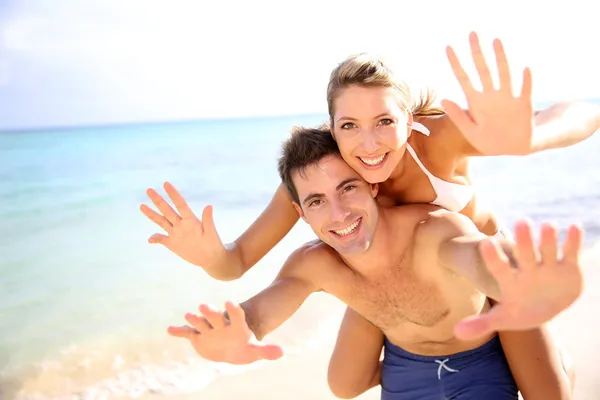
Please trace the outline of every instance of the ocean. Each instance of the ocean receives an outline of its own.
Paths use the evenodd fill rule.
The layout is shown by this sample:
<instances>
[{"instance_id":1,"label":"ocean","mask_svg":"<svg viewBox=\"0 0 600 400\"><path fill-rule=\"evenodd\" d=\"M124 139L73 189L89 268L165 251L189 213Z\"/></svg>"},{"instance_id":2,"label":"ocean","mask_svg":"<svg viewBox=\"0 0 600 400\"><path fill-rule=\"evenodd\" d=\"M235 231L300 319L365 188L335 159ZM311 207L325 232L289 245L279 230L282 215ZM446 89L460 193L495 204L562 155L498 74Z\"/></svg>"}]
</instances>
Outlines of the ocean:
<instances>
[{"instance_id":1,"label":"ocean","mask_svg":"<svg viewBox=\"0 0 600 400\"><path fill-rule=\"evenodd\" d=\"M221 307L225 300L243 301L269 284L289 253L297 246L315 236L301 220L289 235L247 275L234 282L213 281L201 268L188 264L160 246L147 244L147 237L160 230L140 213L139 204L150 204L144 191L151 186L163 194L162 183L168 180L176 186L199 216L206 204L213 204L216 225L224 242L232 241L256 218L268 202L279 182L275 166L281 143L293 125L318 125L326 119L319 115L77 128L0 133L0 218L4 239L0 241L0 399L101 399L134 398L150 393L166 397L197 392L224 374L239 373L261 366L237 367L207 362L196 356L187 342L167 336L166 326L184 324L183 315L205 302ZM474 159L475 187L509 227L519 218L527 216L537 223L548 220L559 222L562 229L570 222L580 222L586 230L586 247L600 243L600 184L600 135L567 149L554 150L526 157L498 157ZM288 355L308 351L335 336L343 307L327 295L314 295L295 317L267 339L285 346Z\"/></svg>"}]
</instances>

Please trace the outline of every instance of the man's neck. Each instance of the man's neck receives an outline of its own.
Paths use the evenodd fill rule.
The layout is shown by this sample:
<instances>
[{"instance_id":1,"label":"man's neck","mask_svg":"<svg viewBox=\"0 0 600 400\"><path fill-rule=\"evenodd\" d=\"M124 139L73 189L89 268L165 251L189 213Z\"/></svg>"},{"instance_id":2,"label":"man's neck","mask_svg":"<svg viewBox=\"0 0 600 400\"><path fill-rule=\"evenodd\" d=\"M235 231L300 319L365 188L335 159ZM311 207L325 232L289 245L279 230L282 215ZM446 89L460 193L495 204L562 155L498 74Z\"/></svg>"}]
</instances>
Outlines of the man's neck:
<instances>
[{"instance_id":1,"label":"man's neck","mask_svg":"<svg viewBox=\"0 0 600 400\"><path fill-rule=\"evenodd\" d=\"M378 205L378 220L373 237L372 242L367 251L356 255L344 256L340 255L344 262L354 271L362 275L367 275L376 274L386 269L394 257L393 246L395 239L391 231L391 221L388 221L388 210Z\"/></svg>"}]
</instances>

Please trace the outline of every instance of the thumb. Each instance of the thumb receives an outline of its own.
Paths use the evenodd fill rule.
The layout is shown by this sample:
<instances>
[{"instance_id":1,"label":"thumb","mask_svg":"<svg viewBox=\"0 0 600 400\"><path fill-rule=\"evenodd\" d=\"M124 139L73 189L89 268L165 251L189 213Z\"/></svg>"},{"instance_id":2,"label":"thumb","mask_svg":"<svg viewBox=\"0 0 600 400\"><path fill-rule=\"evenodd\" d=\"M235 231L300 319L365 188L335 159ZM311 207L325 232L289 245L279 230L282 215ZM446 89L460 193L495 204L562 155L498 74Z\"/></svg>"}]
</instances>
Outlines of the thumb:
<instances>
[{"instance_id":1,"label":"thumb","mask_svg":"<svg viewBox=\"0 0 600 400\"><path fill-rule=\"evenodd\" d=\"M485 314L468 317L456 324L454 328L454 333L456 337L462 340L473 340L490 333L499 330L498 317L498 309L502 306L497 305Z\"/></svg>"},{"instance_id":2,"label":"thumb","mask_svg":"<svg viewBox=\"0 0 600 400\"><path fill-rule=\"evenodd\" d=\"M467 111L463 110L459 105L452 101L448 100L442 100L441 104L444 109L446 113L452 121L459 129L463 134L472 131L476 129L476 123L472 119Z\"/></svg>"},{"instance_id":3,"label":"thumb","mask_svg":"<svg viewBox=\"0 0 600 400\"><path fill-rule=\"evenodd\" d=\"M192 340L195 334L199 333L198 332L192 328L188 326L170 326L167 330L168 334L175 337L184 338L190 340Z\"/></svg>"},{"instance_id":4,"label":"thumb","mask_svg":"<svg viewBox=\"0 0 600 400\"><path fill-rule=\"evenodd\" d=\"M280 346L263 344L255 344L251 345L255 353L259 359L270 360L277 360L283 356L283 350Z\"/></svg>"},{"instance_id":5,"label":"thumb","mask_svg":"<svg viewBox=\"0 0 600 400\"><path fill-rule=\"evenodd\" d=\"M155 234L154 234L148 239L148 243L153 244L161 244L166 246L167 240L168 240L168 236L161 234L157 233Z\"/></svg>"}]
</instances>

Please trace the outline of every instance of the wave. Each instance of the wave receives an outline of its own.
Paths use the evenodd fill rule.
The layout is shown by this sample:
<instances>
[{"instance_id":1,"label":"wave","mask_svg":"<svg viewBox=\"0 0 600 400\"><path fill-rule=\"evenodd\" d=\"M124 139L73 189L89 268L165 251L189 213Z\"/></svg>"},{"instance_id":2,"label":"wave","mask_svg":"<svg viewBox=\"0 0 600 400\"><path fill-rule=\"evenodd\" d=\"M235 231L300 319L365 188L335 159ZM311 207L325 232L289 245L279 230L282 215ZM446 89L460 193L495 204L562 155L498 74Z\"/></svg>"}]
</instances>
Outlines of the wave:
<instances>
[{"instance_id":1,"label":"wave","mask_svg":"<svg viewBox=\"0 0 600 400\"><path fill-rule=\"evenodd\" d=\"M242 373L262 367L268 360L245 366L237 366L221 363L208 362L197 355L187 341L164 336L151 338L139 336L131 337L121 332L110 337L96 338L65 348L50 356L22 367L7 367L0 374L0 398L16 400L102 400L126 398L138 398L144 395L151 394L168 397L199 392L220 377ZM332 344L336 336L343 309L334 298L325 299L320 295L309 300L296 315L270 336L264 342L282 344L286 356L291 357L311 351L316 351Z\"/></svg>"}]
</instances>

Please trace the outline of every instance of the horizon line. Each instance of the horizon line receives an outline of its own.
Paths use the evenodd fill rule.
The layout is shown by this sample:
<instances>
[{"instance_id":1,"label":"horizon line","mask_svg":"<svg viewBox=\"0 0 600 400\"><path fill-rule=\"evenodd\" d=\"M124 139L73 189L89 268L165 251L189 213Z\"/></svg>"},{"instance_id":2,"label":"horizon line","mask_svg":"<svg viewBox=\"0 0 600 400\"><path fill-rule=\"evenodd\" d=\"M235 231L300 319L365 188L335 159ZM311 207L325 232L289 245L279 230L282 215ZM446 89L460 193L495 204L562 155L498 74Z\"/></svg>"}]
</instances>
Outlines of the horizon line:
<instances>
[{"instance_id":1,"label":"horizon line","mask_svg":"<svg viewBox=\"0 0 600 400\"><path fill-rule=\"evenodd\" d=\"M72 130L81 130L103 128L113 128L131 126L158 125L169 125L217 121L228 121L253 120L275 118L282 118L305 117L322 115L326 117L327 112L313 112L294 113L276 114L264 114L244 116L201 117L193 118L195 117L175 119L139 120L125 121L105 122L74 124L64 124L32 126L28 127L0 128L0 134L9 134ZM561 102L556 100L545 100L541 101L534 101L534 106L541 107L546 107L554 103ZM596 103L600 103L600 97L592 97L573 100L574 101L587 101Z\"/></svg>"},{"instance_id":2,"label":"horizon line","mask_svg":"<svg viewBox=\"0 0 600 400\"><path fill-rule=\"evenodd\" d=\"M184 118L180 119L168 119L129 121L121 121L100 123L64 124L11 128L8 129L0 128L0 134L23 133L31 133L48 131L81 130L101 128L114 128L132 126L157 125L169 125L217 121L253 120L275 118L286 118L316 116L321 115L326 116L328 113L312 112L307 113L289 114L270 114L247 116L215 117Z\"/></svg>"}]
</instances>

